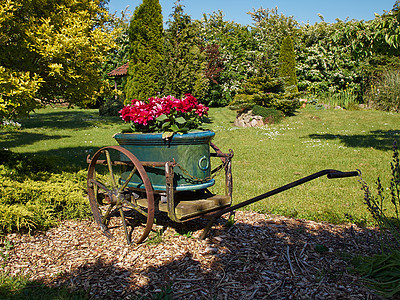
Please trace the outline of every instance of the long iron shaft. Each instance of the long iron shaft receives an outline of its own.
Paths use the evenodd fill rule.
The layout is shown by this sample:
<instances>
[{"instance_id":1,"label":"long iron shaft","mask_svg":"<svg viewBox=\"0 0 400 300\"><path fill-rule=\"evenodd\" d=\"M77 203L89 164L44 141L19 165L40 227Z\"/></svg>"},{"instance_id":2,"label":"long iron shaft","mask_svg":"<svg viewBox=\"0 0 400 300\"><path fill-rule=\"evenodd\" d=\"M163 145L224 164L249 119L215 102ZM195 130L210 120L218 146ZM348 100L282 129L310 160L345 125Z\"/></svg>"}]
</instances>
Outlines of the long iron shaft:
<instances>
[{"instance_id":1,"label":"long iron shaft","mask_svg":"<svg viewBox=\"0 0 400 300\"><path fill-rule=\"evenodd\" d=\"M210 216L210 220L205 228L202 233L200 238L204 239L214 222L220 217L224 214L231 212L235 210L251 204L261 200L272 196L302 184L320 177L326 175L330 178L338 178L358 176L359 173L357 171L349 172L343 172L335 170L330 169L326 169L318 172L285 185L245 201L232 206L226 208L216 212Z\"/></svg>"}]
</instances>

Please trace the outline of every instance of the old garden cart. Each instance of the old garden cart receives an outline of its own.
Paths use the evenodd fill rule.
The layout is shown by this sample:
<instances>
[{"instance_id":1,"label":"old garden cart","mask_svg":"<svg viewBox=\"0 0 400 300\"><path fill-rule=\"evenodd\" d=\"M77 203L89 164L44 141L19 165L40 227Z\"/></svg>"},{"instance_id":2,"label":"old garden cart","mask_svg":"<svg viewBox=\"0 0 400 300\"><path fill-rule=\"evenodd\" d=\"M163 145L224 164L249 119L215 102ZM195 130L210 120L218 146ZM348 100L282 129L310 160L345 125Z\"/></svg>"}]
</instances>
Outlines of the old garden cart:
<instances>
[{"instance_id":1,"label":"old garden cart","mask_svg":"<svg viewBox=\"0 0 400 300\"><path fill-rule=\"evenodd\" d=\"M109 221L112 216L121 217L128 245L132 242L141 243L147 238L152 228L156 212L165 212L173 222L183 222L200 217L208 217L209 221L202 234L203 239L214 222L224 214L322 176L326 175L330 178L335 178L357 176L359 172L343 172L335 170L324 170L298 180L256 197L232 206L232 176L231 167L233 152L224 153L210 141L215 134L211 131L199 131L182 135L176 134L168 140L162 139L161 134L117 134L113 137L118 141L119 146L110 146L99 149L92 157L86 158L89 164L87 181L88 195L95 222L107 233L109 226ZM221 171L225 173L225 195L215 195L208 190L215 182L214 176ZM221 163L217 168L211 169L210 157L218 157ZM135 226L142 223L146 225Z\"/></svg>"}]
</instances>

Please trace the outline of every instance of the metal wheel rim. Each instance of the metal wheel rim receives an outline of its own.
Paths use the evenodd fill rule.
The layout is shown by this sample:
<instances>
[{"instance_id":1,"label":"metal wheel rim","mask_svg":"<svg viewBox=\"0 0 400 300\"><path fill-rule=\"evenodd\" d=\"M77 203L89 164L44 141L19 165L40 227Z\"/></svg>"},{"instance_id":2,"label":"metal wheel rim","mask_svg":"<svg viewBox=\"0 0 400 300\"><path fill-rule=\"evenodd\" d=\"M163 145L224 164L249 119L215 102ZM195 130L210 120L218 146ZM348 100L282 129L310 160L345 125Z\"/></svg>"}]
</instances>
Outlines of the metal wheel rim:
<instances>
[{"instance_id":1,"label":"metal wheel rim","mask_svg":"<svg viewBox=\"0 0 400 300\"><path fill-rule=\"evenodd\" d=\"M147 218L145 227L143 232L139 239L135 242L139 244L145 240L149 234L152 228L154 221L154 214L155 210L154 205L154 195L152 186L147 174L142 164L131 152L120 146L108 146L100 149L94 154L88 168L87 185L88 195L91 208L95 220L102 230L107 230L106 226L100 221L102 219L95 194L93 186L94 185L90 180L94 180L96 163L100 156L104 151L108 149L112 149L120 152L124 154L133 164L136 167L145 187L146 196L147 200ZM125 218L122 214L120 218ZM128 243L130 242L128 239Z\"/></svg>"}]
</instances>

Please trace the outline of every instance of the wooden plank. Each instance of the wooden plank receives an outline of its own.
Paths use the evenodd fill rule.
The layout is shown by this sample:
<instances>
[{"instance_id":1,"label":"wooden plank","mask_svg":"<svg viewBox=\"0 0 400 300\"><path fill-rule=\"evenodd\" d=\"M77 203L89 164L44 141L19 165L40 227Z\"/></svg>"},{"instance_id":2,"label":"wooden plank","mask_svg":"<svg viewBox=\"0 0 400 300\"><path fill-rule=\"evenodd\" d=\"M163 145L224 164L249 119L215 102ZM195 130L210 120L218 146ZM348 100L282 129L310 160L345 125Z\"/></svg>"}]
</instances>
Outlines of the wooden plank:
<instances>
[{"instance_id":1,"label":"wooden plank","mask_svg":"<svg viewBox=\"0 0 400 300\"><path fill-rule=\"evenodd\" d=\"M204 214L208 212L223 208L230 205L230 197L223 195L198 195L194 193L192 198L186 194L183 197L179 197L179 194L176 194L176 205L175 209L177 217L182 220L190 218ZM166 203L159 203L159 210L164 212L168 212L167 205ZM137 204L143 207L147 207L147 199L138 199Z\"/></svg>"},{"instance_id":2,"label":"wooden plank","mask_svg":"<svg viewBox=\"0 0 400 300\"><path fill-rule=\"evenodd\" d=\"M215 210L220 209L229 205L230 203L230 197L228 196L216 195L207 199L203 199L184 201L180 201L176 207L176 214L179 219L184 219L193 217L204 214L211 211Z\"/></svg>"}]
</instances>

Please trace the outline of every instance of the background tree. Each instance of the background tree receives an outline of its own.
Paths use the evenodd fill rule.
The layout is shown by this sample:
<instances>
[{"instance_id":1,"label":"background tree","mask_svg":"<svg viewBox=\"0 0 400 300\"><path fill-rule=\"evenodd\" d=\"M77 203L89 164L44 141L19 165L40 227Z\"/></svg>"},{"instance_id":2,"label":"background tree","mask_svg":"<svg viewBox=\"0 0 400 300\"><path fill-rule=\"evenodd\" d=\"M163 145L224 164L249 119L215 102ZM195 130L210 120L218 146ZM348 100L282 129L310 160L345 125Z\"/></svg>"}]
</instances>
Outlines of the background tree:
<instances>
[{"instance_id":1,"label":"background tree","mask_svg":"<svg viewBox=\"0 0 400 300\"><path fill-rule=\"evenodd\" d=\"M113 40L110 32L105 26L108 20L108 13L104 6L105 0L81 2L69 0L54 1L24 0L17 1L3 0L0 6L0 64L4 71L0 88L2 117L17 117L25 115L39 105L39 102L50 102L60 100L66 101L72 105L87 106L95 102L100 92L104 90L105 83L101 76L100 70L105 54ZM15 84L19 76L22 84Z\"/></svg>"},{"instance_id":2,"label":"background tree","mask_svg":"<svg viewBox=\"0 0 400 300\"><path fill-rule=\"evenodd\" d=\"M273 9L265 9L261 8L249 13L253 20L252 32L256 41L258 46L259 58L257 65L267 71L271 76L275 77L279 75L278 67L279 65L279 56L282 40L287 36L291 36L296 42L299 31L299 25L293 16L287 16L278 13L278 8L276 7Z\"/></svg>"},{"instance_id":3,"label":"background tree","mask_svg":"<svg viewBox=\"0 0 400 300\"><path fill-rule=\"evenodd\" d=\"M248 27L229 21L225 21L222 10L209 15L204 15L200 21L201 29L200 33L205 47L210 50L208 63L212 63L210 59L215 59L214 63L216 62L219 68L218 77L214 77L217 83L211 80L205 101L208 105L217 106L222 106L226 105L232 101L243 80L255 74L255 64L257 43Z\"/></svg>"},{"instance_id":4,"label":"background tree","mask_svg":"<svg viewBox=\"0 0 400 300\"><path fill-rule=\"evenodd\" d=\"M161 76L162 63L163 59L163 22L161 10L161 6L158 0L143 0L143 3L135 9L134 14L129 27L130 55L127 84L125 88L127 103L133 99L146 100L151 97L158 95L161 89L158 83Z\"/></svg>"},{"instance_id":5,"label":"background tree","mask_svg":"<svg viewBox=\"0 0 400 300\"><path fill-rule=\"evenodd\" d=\"M176 97L182 97L185 93L190 93L201 101L206 95L208 85L208 81L205 74L206 70L206 55L200 47L201 43L198 24L193 23L190 16L184 13L183 7L178 0L175 5L171 20L168 23L168 28L165 32L164 47L164 56L163 75L161 79L163 89L162 91L164 95L172 95Z\"/></svg>"},{"instance_id":6,"label":"background tree","mask_svg":"<svg viewBox=\"0 0 400 300\"><path fill-rule=\"evenodd\" d=\"M129 26L132 15L129 11L126 10L121 12L121 16L119 17L111 15L110 25L112 27L114 34L114 40L113 47L109 50L106 56L104 63L102 67L102 71L104 79L110 79L107 74L116 68L121 66L128 62L130 53L129 52L130 47L129 38ZM126 82L126 78L120 82L119 89L124 90Z\"/></svg>"},{"instance_id":7,"label":"background tree","mask_svg":"<svg viewBox=\"0 0 400 300\"><path fill-rule=\"evenodd\" d=\"M281 78L282 78L284 82L285 89L286 91L298 93L297 82L296 72L295 53L292 38L288 36L283 39L280 51L279 58L279 74Z\"/></svg>"}]
</instances>

